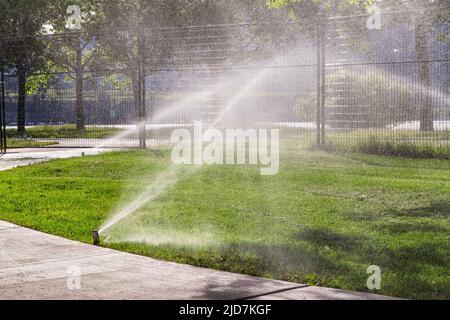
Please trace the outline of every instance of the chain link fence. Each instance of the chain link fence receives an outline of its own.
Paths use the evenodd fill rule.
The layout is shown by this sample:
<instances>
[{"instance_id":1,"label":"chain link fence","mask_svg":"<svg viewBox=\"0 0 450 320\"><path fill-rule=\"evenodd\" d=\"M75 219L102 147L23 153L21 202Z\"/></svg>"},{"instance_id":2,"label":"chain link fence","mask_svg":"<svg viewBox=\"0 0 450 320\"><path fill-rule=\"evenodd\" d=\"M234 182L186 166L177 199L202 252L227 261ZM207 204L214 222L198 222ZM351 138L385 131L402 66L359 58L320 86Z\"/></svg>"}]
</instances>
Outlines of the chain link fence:
<instances>
[{"instance_id":1,"label":"chain link fence","mask_svg":"<svg viewBox=\"0 0 450 320\"><path fill-rule=\"evenodd\" d=\"M438 40L438 34L448 32L444 26L434 32L423 32L417 29L414 21L410 20L408 14L396 13L381 20L384 25L381 30L361 29L357 27L365 24L367 17L345 17L329 19L326 26L326 53L325 118L328 144L349 145L373 143L386 144L402 144L448 148L450 135L449 64L449 42Z\"/></svg>"},{"instance_id":2,"label":"chain link fence","mask_svg":"<svg viewBox=\"0 0 450 320\"><path fill-rule=\"evenodd\" d=\"M6 127L6 115L5 110L4 89L4 75L2 71L0 74L0 155L6 153L7 143L6 138L7 140Z\"/></svg>"},{"instance_id":3,"label":"chain link fence","mask_svg":"<svg viewBox=\"0 0 450 320\"><path fill-rule=\"evenodd\" d=\"M419 35L412 22L398 14L386 20L382 30L371 30L366 27L367 16L343 17L320 19L307 26L296 23L249 23L135 30L114 30L44 36L30 40L28 45L44 46L45 63L36 58L36 67L6 69L4 103L6 112L3 121L11 147L139 147L160 148L170 144L171 133L176 128L192 129L194 122L201 122L205 128L280 128L287 145L305 147L318 144L353 149L369 143L396 143L448 148L450 139L449 64L449 43L438 39L439 31L426 33L425 41L416 41ZM20 39L1 39L3 50L17 50L24 42Z\"/></svg>"}]
</instances>

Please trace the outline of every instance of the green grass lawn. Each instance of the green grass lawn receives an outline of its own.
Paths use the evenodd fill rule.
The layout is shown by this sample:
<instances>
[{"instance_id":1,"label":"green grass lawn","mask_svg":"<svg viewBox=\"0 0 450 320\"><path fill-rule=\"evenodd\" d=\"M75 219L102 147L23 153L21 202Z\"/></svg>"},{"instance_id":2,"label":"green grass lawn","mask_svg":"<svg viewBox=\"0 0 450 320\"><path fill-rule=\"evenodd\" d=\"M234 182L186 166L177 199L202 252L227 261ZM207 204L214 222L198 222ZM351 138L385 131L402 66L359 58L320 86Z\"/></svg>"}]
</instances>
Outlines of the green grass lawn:
<instances>
[{"instance_id":1,"label":"green grass lawn","mask_svg":"<svg viewBox=\"0 0 450 320\"><path fill-rule=\"evenodd\" d=\"M354 154L342 155L303 150L297 153L283 153L279 175L262 177L257 166L205 166L191 174L182 174L179 181L164 194L110 229L106 246L161 259L267 277L366 292L367 269L368 265L379 265L382 271L382 288L378 293L408 298L431 299L450 299L450 162L443 160L416 160ZM116 208L134 196L169 166L167 152L131 151L103 154L98 156L53 161L0 173L0 218L21 225L83 242L90 242L91 231L98 228Z\"/></svg>"},{"instance_id":2,"label":"green grass lawn","mask_svg":"<svg viewBox=\"0 0 450 320\"><path fill-rule=\"evenodd\" d=\"M40 147L57 146L59 142L51 141L38 141L30 139L8 139L7 142L7 147L8 149L15 148L36 148Z\"/></svg>"},{"instance_id":3,"label":"green grass lawn","mask_svg":"<svg viewBox=\"0 0 450 320\"><path fill-rule=\"evenodd\" d=\"M101 127L89 126L83 131L77 130L75 125L45 125L41 126L35 126L27 129L26 132L28 137L42 139L60 139L65 138L69 139L82 138L90 139L97 138L107 138L115 135L121 132L121 129L110 127ZM8 129L7 131L8 137L13 138L17 137L17 131L14 129Z\"/></svg>"}]
</instances>

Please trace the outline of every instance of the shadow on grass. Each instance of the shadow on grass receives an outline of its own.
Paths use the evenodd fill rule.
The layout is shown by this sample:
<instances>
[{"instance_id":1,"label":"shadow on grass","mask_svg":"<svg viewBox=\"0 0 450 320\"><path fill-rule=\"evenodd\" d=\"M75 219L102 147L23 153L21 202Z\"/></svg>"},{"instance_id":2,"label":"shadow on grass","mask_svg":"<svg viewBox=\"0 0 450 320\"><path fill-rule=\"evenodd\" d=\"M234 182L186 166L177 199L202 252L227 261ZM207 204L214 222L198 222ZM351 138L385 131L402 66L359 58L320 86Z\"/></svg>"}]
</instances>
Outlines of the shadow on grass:
<instances>
[{"instance_id":1,"label":"shadow on grass","mask_svg":"<svg viewBox=\"0 0 450 320\"><path fill-rule=\"evenodd\" d=\"M323 286L365 292L369 292L366 286L368 275L366 271L369 265L379 265L383 275L382 290L377 293L399 297L419 299L449 299L450 295L448 288L449 280L444 271L450 269L450 263L448 254L448 243L420 244L408 246L388 247L375 238L367 236L357 236L342 234L323 228L304 228L293 235L292 241L287 244L269 244L242 242L225 245L214 249L201 249L166 246L155 247L132 244L121 248L130 251L131 246L135 246L134 252L162 259L204 267L263 277L296 282L303 284ZM232 290L237 298L252 296L253 292L245 289L252 284L236 282L228 285L212 284L208 286L199 298L221 299Z\"/></svg>"},{"instance_id":2,"label":"shadow on grass","mask_svg":"<svg viewBox=\"0 0 450 320\"><path fill-rule=\"evenodd\" d=\"M300 240L307 241L319 246L339 249L346 250L353 250L361 246L365 239L358 237L339 234L327 229L313 228L306 228L305 230L297 234L296 238Z\"/></svg>"},{"instance_id":3,"label":"shadow on grass","mask_svg":"<svg viewBox=\"0 0 450 320\"><path fill-rule=\"evenodd\" d=\"M378 231L386 233L393 235L400 235L406 233L412 232L429 233L446 233L450 234L450 229L443 226L427 223L421 222L415 223L398 222L394 223L381 223L376 225L375 227Z\"/></svg>"},{"instance_id":4,"label":"shadow on grass","mask_svg":"<svg viewBox=\"0 0 450 320\"><path fill-rule=\"evenodd\" d=\"M427 206L418 207L414 208L406 209L393 209L388 211L387 214L399 217L420 217L439 218L437 219L446 218L450 218L450 201L442 201L434 202Z\"/></svg>"},{"instance_id":5,"label":"shadow on grass","mask_svg":"<svg viewBox=\"0 0 450 320\"><path fill-rule=\"evenodd\" d=\"M362 291L367 291L366 284L367 277L366 268L373 264L380 266L382 273L388 275L385 279L381 293L408 298L429 298L438 299L449 298L448 286L450 280L444 276L445 270L450 270L449 243L425 243L408 246L388 247L371 237L345 235L326 229L310 228L299 232L296 236L299 241L306 241L309 249L272 247L263 249L265 262L272 260L277 261L272 270L279 268L289 275L285 280L295 280L301 282L308 280L308 275L317 274L317 284L320 285ZM261 251L261 246L249 250ZM426 274L431 270L432 274Z\"/></svg>"},{"instance_id":6,"label":"shadow on grass","mask_svg":"<svg viewBox=\"0 0 450 320\"><path fill-rule=\"evenodd\" d=\"M441 201L437 201L433 202L428 205L418 207L410 208L393 208L375 215L373 212L350 212L345 215L346 219L354 221L364 221L371 222L383 220L386 216L397 217L415 217L420 218L420 217L440 219L445 219L450 217L450 200L445 200Z\"/></svg>"}]
</instances>

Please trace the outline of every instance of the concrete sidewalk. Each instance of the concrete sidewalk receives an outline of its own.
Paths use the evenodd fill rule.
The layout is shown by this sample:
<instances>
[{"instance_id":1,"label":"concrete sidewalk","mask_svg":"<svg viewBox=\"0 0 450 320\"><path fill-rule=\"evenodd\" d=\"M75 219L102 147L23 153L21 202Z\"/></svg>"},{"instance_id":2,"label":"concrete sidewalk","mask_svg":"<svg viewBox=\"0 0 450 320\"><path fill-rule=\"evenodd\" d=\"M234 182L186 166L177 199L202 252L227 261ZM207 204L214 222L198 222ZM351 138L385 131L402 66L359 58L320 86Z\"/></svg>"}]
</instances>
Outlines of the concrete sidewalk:
<instances>
[{"instance_id":1,"label":"concrete sidewalk","mask_svg":"<svg viewBox=\"0 0 450 320\"><path fill-rule=\"evenodd\" d=\"M298 284L271 280L160 261L149 258L84 244L53 236L0 221L0 299L299 299L391 299L387 297L362 293L355 293L332 289L305 286ZM77 283L77 271L81 272L80 281L80 289L71 290Z\"/></svg>"}]
</instances>

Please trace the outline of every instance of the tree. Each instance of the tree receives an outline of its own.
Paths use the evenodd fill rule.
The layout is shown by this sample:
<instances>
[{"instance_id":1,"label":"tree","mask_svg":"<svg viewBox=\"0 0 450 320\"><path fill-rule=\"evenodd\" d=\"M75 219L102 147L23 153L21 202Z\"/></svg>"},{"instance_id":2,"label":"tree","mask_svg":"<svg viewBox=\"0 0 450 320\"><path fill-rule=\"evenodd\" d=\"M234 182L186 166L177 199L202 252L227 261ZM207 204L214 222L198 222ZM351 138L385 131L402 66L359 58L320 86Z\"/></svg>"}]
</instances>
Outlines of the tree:
<instances>
[{"instance_id":1,"label":"tree","mask_svg":"<svg viewBox=\"0 0 450 320\"><path fill-rule=\"evenodd\" d=\"M351 0L329 1L307 0L268 0L269 7L274 8L287 8L293 16L306 11L305 8L310 8L319 7L325 15L335 15L339 14L344 15L353 12L365 12L368 7L377 4L384 12L399 12L404 11L408 13L399 18L395 15L387 16L383 23L385 27L396 25L411 23L414 27L416 56L419 64L419 80L422 91L422 95L420 111L420 129L423 131L433 131L433 107L430 93L431 85L428 42L428 36L441 25L448 25L450 18L450 8L448 5L448 0L386 0L382 1L366 0ZM440 39L447 39L448 37L440 35ZM319 12L318 9L309 12Z\"/></svg>"},{"instance_id":2,"label":"tree","mask_svg":"<svg viewBox=\"0 0 450 320\"><path fill-rule=\"evenodd\" d=\"M44 0L5 0L0 2L0 17L2 21L0 28L0 34L2 38L3 45L2 54L4 63L9 67L14 68L18 79L18 103L17 132L18 136L25 136L26 132L25 128L26 122L25 116L26 112L26 92L27 78L30 74L38 71L47 66L42 54L44 47L43 43L39 37L42 35L43 25L52 13L52 4Z\"/></svg>"},{"instance_id":3,"label":"tree","mask_svg":"<svg viewBox=\"0 0 450 320\"><path fill-rule=\"evenodd\" d=\"M408 11L408 15L403 17L400 21L393 19L387 21L388 25L409 23L413 26L415 38L415 45L416 57L419 62L419 83L422 90L420 112L420 131L434 131L434 113L431 95L431 82L429 56L429 47L428 40L430 34L438 32L439 26L448 25L450 21L450 8L448 0L387 0L378 4L386 11ZM441 38L439 34L435 37Z\"/></svg>"},{"instance_id":4,"label":"tree","mask_svg":"<svg viewBox=\"0 0 450 320\"><path fill-rule=\"evenodd\" d=\"M361 13L366 13L366 8L376 2L378 0L339 0L335 1L321 0L267 0L267 6L272 9L282 9L293 19L306 26L310 26L315 27L318 17L326 17L340 15L349 15Z\"/></svg>"},{"instance_id":5,"label":"tree","mask_svg":"<svg viewBox=\"0 0 450 320\"><path fill-rule=\"evenodd\" d=\"M80 0L76 1L71 0L59 2L58 12L67 13L67 9L76 6L81 10L74 14L80 14L82 21L79 26L81 29L70 34L66 34L71 31L67 28L68 16L63 14L59 15L48 23L52 30L52 35L46 38L47 46L45 53L46 57L66 72L68 77L75 81L75 110L76 128L81 131L85 130L85 115L83 101L84 84L86 80L92 79L92 75L88 72L95 62L97 48L92 30L95 20L96 12L98 8L95 1L86 1Z\"/></svg>"},{"instance_id":6,"label":"tree","mask_svg":"<svg viewBox=\"0 0 450 320\"><path fill-rule=\"evenodd\" d=\"M156 25L162 22L167 14L172 12L167 7L169 2L157 1L153 3L139 0L128 1L124 0L119 1L105 0L100 2L98 14L98 28L99 32L96 38L96 44L99 49L99 53L97 57L102 64L113 70L117 70L127 76L131 81L134 99L136 113L141 113L141 87L142 78L139 61L143 58L144 42L144 35L143 31L147 24ZM161 57L154 55L152 57L156 60ZM149 46L152 44L148 43L144 46Z\"/></svg>"},{"instance_id":7,"label":"tree","mask_svg":"<svg viewBox=\"0 0 450 320\"><path fill-rule=\"evenodd\" d=\"M174 57L174 48L177 44L167 38L169 28L193 25L202 25L228 23L239 21L247 14L240 9L254 8L253 3L257 3L262 7L263 1L187 0L159 0L150 2L142 0L103 0L100 4L100 8L98 17L99 29L114 30L111 35L101 33L97 38L97 43L102 53L99 56L104 64L121 71L131 79L136 111L141 113L141 88L142 78L154 72L157 67L165 65ZM180 29L176 31L181 39L188 31ZM144 65L144 70L139 70L140 63Z\"/></svg>"}]
</instances>

